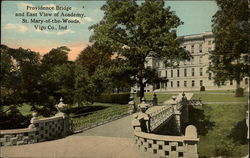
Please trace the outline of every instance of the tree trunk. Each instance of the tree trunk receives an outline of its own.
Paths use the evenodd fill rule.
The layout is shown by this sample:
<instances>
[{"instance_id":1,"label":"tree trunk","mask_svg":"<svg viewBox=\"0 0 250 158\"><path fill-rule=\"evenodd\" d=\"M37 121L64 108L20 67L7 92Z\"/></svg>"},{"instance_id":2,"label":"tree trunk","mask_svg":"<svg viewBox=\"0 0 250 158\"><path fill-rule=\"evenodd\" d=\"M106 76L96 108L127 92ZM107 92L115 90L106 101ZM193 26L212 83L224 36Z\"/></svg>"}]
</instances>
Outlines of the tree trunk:
<instances>
[{"instance_id":1,"label":"tree trunk","mask_svg":"<svg viewBox=\"0 0 250 158\"><path fill-rule=\"evenodd\" d=\"M240 81L238 78L236 81L236 86L235 97L243 97L244 93L243 89L240 87Z\"/></svg>"}]
</instances>

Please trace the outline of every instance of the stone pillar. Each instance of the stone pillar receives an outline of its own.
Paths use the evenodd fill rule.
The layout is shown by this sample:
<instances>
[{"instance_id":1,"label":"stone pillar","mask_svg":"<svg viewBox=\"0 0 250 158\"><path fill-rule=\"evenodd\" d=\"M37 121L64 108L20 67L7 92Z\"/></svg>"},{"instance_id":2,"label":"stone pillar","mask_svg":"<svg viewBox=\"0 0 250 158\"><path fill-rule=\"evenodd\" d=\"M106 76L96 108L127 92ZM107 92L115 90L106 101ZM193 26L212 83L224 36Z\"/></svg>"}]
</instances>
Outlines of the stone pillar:
<instances>
[{"instance_id":1,"label":"stone pillar","mask_svg":"<svg viewBox=\"0 0 250 158\"><path fill-rule=\"evenodd\" d=\"M65 113L67 109L67 105L63 103L63 99L61 97L59 104L55 105L56 109L57 107L58 113L57 112L56 116L59 116L63 118L64 122L63 136L67 136L70 132L69 122L69 118L67 114Z\"/></svg>"},{"instance_id":2,"label":"stone pillar","mask_svg":"<svg viewBox=\"0 0 250 158\"><path fill-rule=\"evenodd\" d=\"M182 94L182 99L181 103L183 107L183 112L182 117L183 119L182 120L184 124L188 123L189 121L189 107L187 99L184 92Z\"/></svg>"},{"instance_id":3,"label":"stone pillar","mask_svg":"<svg viewBox=\"0 0 250 158\"><path fill-rule=\"evenodd\" d=\"M131 114L136 112L137 111L134 100L133 94L131 92L130 96L130 100L128 104L129 108L128 109L128 113Z\"/></svg>"},{"instance_id":4,"label":"stone pillar","mask_svg":"<svg viewBox=\"0 0 250 158\"><path fill-rule=\"evenodd\" d=\"M197 130L195 126L191 125L190 125L186 127L185 132L185 141L184 139L185 147L185 153L184 157L187 158L198 158L199 156L197 150L197 146L199 139L197 137Z\"/></svg>"},{"instance_id":5,"label":"stone pillar","mask_svg":"<svg viewBox=\"0 0 250 158\"><path fill-rule=\"evenodd\" d=\"M35 123L34 125L34 121L38 120L37 114L38 113L34 112L33 111L32 116L30 123L31 123L28 128L31 129L36 128Z\"/></svg>"},{"instance_id":6,"label":"stone pillar","mask_svg":"<svg viewBox=\"0 0 250 158\"><path fill-rule=\"evenodd\" d=\"M153 98L153 106L159 105L158 104L158 99L156 93L154 93Z\"/></svg>"},{"instance_id":7,"label":"stone pillar","mask_svg":"<svg viewBox=\"0 0 250 158\"><path fill-rule=\"evenodd\" d=\"M177 135L181 135L181 120L180 116L181 118L181 113L177 108L176 96L173 96L172 99L173 99L171 105L173 110L174 120L175 118L176 129Z\"/></svg>"},{"instance_id":8,"label":"stone pillar","mask_svg":"<svg viewBox=\"0 0 250 158\"><path fill-rule=\"evenodd\" d=\"M143 132L147 132L147 133L151 131L150 128L150 115L146 113L145 113L149 106L149 104L146 104L144 100L144 98L141 103L141 104L138 105L141 110L142 111L138 114L138 118L137 118L140 122L141 131Z\"/></svg>"}]
</instances>

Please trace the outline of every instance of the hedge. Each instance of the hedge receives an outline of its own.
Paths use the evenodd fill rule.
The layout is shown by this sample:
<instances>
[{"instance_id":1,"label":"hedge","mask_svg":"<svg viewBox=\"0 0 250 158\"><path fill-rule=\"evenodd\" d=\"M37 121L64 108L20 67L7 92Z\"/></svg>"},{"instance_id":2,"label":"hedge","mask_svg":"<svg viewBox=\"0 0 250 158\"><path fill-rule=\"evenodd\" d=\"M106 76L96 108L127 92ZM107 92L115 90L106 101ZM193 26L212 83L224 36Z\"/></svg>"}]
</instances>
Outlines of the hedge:
<instances>
[{"instance_id":1,"label":"hedge","mask_svg":"<svg viewBox=\"0 0 250 158\"><path fill-rule=\"evenodd\" d=\"M130 93L121 93L117 94L103 94L95 100L97 101L95 102L108 103L124 104L126 104L130 101L129 97L130 99Z\"/></svg>"}]
</instances>

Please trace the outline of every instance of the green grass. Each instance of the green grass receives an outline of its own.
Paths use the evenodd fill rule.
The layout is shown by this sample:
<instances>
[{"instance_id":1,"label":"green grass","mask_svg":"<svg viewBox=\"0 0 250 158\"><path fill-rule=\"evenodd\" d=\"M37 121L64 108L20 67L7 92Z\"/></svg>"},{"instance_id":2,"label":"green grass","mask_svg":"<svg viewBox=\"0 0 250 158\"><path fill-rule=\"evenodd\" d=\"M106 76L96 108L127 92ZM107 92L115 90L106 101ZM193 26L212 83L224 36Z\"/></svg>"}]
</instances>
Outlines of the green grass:
<instances>
[{"instance_id":1,"label":"green grass","mask_svg":"<svg viewBox=\"0 0 250 158\"><path fill-rule=\"evenodd\" d=\"M31 110L31 106L29 104L23 103L25 104L22 104L18 106L18 110L20 111L22 115L26 116L33 113ZM9 106L5 106L3 107L4 111L9 109Z\"/></svg>"},{"instance_id":2,"label":"green grass","mask_svg":"<svg viewBox=\"0 0 250 158\"><path fill-rule=\"evenodd\" d=\"M202 98L200 99L204 102L247 102L248 98L248 94L245 93L244 97L234 97L234 93L229 93L223 94L225 93L220 94L216 94L204 92L196 92L192 98L193 99L197 99Z\"/></svg>"},{"instance_id":3,"label":"green grass","mask_svg":"<svg viewBox=\"0 0 250 158\"><path fill-rule=\"evenodd\" d=\"M208 131L208 133L204 136L200 136L200 140L198 146L198 150L200 157L222 156L224 154L229 154L226 156L230 155L234 157L246 156L248 152L248 148L247 144L241 144L237 142L237 138L243 138L243 140L247 140L246 139L243 134L246 130L244 130L244 126L245 122L247 106L247 94L243 97L234 97L234 93L222 94L211 94L204 92L200 93L196 93L192 99L198 99L200 96L203 102L223 102L221 103L208 104L201 107L195 107L204 110L204 115L211 119L208 121L214 122L214 127ZM228 102L246 102L244 103L237 103L231 104ZM233 132L235 129L241 131L237 133ZM217 149L218 151L217 156L215 150ZM232 137L228 137L231 133ZM226 101L228 103L222 103ZM218 153L224 153L219 155Z\"/></svg>"},{"instance_id":4,"label":"green grass","mask_svg":"<svg viewBox=\"0 0 250 158\"><path fill-rule=\"evenodd\" d=\"M156 93L158 99L158 103L162 103L167 100L172 99L170 98L174 95L178 95L178 92L174 92L176 93ZM152 100L153 98L153 93L145 93L144 96L145 99L148 100ZM137 105L139 102L139 96L138 98L135 94L134 96L134 100L136 103Z\"/></svg>"}]
</instances>

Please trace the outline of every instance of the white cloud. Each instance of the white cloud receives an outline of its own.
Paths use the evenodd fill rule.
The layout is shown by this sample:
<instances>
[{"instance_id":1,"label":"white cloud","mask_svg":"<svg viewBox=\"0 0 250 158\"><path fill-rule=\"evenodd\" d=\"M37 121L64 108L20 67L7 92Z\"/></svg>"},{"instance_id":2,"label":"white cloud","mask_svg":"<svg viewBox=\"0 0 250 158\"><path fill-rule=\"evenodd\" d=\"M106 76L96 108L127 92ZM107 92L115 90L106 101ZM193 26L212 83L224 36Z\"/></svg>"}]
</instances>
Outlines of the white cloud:
<instances>
[{"instance_id":1,"label":"white cloud","mask_svg":"<svg viewBox=\"0 0 250 158\"><path fill-rule=\"evenodd\" d=\"M83 17L84 21L90 22L94 20L93 19L89 17L84 17L84 19Z\"/></svg>"},{"instance_id":2,"label":"white cloud","mask_svg":"<svg viewBox=\"0 0 250 158\"><path fill-rule=\"evenodd\" d=\"M14 24L8 23L10 24L6 24L4 27L4 29L9 30L15 30L19 32L26 32L28 29L29 28L25 26L20 24Z\"/></svg>"}]
</instances>

